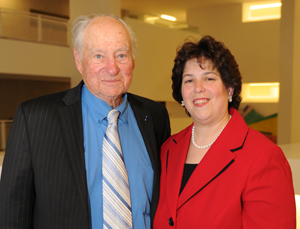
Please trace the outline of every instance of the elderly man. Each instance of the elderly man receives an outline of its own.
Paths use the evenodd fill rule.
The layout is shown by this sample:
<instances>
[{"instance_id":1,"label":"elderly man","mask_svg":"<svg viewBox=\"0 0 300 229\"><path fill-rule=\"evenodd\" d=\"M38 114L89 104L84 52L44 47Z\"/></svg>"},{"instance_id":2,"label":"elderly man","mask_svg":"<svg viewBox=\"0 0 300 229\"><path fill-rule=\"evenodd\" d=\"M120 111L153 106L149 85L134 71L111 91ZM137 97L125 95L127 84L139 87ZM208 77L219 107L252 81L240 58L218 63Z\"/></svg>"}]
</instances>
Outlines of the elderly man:
<instances>
[{"instance_id":1,"label":"elderly man","mask_svg":"<svg viewBox=\"0 0 300 229\"><path fill-rule=\"evenodd\" d=\"M170 135L170 127L168 114L164 106L148 99L128 93L134 67L135 41L131 31L123 21L113 15L94 15L89 17L81 16L75 20L73 31L74 53L77 69L81 73L83 80L78 86L67 91L41 97L21 103L17 109L6 149L0 186L0 228L73 228L150 228L158 202L159 182L159 148Z\"/></svg>"}]
</instances>

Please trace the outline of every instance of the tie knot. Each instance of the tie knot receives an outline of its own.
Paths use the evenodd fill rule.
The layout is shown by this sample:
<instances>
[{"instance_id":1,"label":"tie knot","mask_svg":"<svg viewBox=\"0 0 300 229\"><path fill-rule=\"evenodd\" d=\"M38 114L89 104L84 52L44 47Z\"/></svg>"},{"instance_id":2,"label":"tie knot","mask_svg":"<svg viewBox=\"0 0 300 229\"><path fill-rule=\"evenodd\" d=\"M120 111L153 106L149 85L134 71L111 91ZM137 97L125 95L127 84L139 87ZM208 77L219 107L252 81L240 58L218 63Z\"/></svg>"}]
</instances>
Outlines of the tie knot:
<instances>
[{"instance_id":1,"label":"tie knot","mask_svg":"<svg viewBox=\"0 0 300 229\"><path fill-rule=\"evenodd\" d=\"M117 123L117 120L120 113L117 109L114 109L110 111L107 117L109 125L111 123Z\"/></svg>"}]
</instances>

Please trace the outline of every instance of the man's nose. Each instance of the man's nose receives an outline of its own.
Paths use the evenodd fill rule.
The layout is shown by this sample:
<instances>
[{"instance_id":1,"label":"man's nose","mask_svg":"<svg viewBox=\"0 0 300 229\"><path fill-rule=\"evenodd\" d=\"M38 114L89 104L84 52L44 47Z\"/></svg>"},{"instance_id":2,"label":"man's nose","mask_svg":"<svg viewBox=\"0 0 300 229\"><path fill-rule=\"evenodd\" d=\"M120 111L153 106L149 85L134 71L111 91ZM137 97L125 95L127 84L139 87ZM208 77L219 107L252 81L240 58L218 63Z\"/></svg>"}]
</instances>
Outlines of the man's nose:
<instances>
[{"instance_id":1,"label":"man's nose","mask_svg":"<svg viewBox=\"0 0 300 229\"><path fill-rule=\"evenodd\" d=\"M107 59L106 62L106 68L105 66L107 73L108 71L109 75L114 76L118 74L120 70L118 66L118 64L115 58L113 57L111 57Z\"/></svg>"}]
</instances>

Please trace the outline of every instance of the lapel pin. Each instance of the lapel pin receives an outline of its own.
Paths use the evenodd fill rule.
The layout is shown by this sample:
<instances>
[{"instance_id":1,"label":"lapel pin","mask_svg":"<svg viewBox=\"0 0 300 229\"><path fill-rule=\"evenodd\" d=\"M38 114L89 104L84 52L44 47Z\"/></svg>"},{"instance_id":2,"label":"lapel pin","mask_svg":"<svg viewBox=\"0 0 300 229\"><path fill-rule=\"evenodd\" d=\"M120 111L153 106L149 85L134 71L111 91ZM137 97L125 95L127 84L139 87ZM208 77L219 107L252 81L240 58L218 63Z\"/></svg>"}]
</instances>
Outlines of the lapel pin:
<instances>
[{"instance_id":1,"label":"lapel pin","mask_svg":"<svg viewBox=\"0 0 300 229\"><path fill-rule=\"evenodd\" d=\"M145 116L145 119L143 120L147 121L148 117L149 116Z\"/></svg>"}]
</instances>

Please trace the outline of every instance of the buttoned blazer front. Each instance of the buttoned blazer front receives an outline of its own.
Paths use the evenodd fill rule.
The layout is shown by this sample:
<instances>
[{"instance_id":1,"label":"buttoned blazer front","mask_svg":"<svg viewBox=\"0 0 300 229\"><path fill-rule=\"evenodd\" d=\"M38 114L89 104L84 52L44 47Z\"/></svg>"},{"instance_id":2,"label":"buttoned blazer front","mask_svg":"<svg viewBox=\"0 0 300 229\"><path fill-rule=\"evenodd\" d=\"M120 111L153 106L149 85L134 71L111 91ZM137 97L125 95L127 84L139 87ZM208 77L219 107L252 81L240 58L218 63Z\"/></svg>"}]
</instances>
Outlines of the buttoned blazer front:
<instances>
[{"instance_id":1,"label":"buttoned blazer front","mask_svg":"<svg viewBox=\"0 0 300 229\"><path fill-rule=\"evenodd\" d=\"M260 133L248 127L239 113L235 110L231 109L232 118L218 138L205 155L194 171L180 195L179 195L186 156L190 142L191 132L193 124L177 134L170 137L162 147L161 156L162 169L161 174L161 186L159 202L154 221L154 228L198 228L239 229L278 228L285 229L296 228L296 215L294 194L290 167L281 149Z\"/></svg>"},{"instance_id":2,"label":"buttoned blazer front","mask_svg":"<svg viewBox=\"0 0 300 229\"><path fill-rule=\"evenodd\" d=\"M40 97L23 103L18 106L10 133L5 155L0 186L0 228L41 228L46 229L65 228L76 229L91 228L84 155L81 98L81 90L83 81L78 86L72 89L62 92ZM169 118L165 107L145 98L128 93L128 99L133 111L149 154L154 171L154 183L151 207L151 218L153 219L158 200L160 167L159 160L159 150L162 144L170 136L170 127Z\"/></svg>"}]
</instances>

